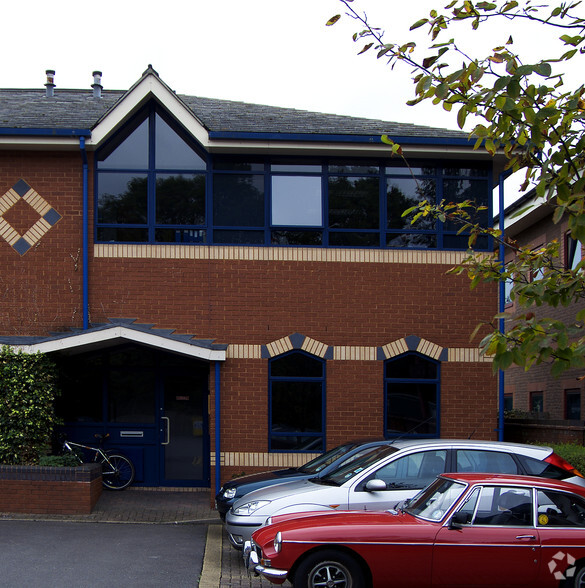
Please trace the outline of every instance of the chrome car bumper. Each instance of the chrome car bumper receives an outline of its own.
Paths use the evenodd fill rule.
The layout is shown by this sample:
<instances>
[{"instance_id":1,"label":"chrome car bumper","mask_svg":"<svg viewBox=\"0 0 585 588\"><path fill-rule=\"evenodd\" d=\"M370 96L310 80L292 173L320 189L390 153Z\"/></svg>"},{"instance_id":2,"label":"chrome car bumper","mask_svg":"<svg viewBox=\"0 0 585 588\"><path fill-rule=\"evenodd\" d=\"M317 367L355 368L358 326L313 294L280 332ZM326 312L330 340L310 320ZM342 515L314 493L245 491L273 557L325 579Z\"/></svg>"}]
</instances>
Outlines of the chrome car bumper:
<instances>
[{"instance_id":1,"label":"chrome car bumper","mask_svg":"<svg viewBox=\"0 0 585 588\"><path fill-rule=\"evenodd\" d=\"M273 568L260 564L260 559L258 553L252 546L251 541L245 541L243 549L243 555L244 563L248 573L262 576L275 583L280 584L286 580L288 574L288 570L282 570Z\"/></svg>"}]
</instances>

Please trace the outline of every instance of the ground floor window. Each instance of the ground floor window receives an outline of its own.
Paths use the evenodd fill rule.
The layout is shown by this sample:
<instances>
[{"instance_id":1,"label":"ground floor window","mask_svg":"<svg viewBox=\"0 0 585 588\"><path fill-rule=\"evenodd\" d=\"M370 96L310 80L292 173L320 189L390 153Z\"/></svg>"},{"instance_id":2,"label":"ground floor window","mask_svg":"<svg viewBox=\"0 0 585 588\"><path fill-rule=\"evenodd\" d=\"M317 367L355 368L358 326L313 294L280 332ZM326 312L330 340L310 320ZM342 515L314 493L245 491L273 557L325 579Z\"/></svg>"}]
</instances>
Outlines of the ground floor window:
<instances>
[{"instance_id":1,"label":"ground floor window","mask_svg":"<svg viewBox=\"0 0 585 588\"><path fill-rule=\"evenodd\" d=\"M269 368L269 447L271 451L297 451L320 452L325 450L325 361L300 351L294 351L270 360Z\"/></svg>"},{"instance_id":2,"label":"ground floor window","mask_svg":"<svg viewBox=\"0 0 585 588\"><path fill-rule=\"evenodd\" d=\"M569 389L565 390L565 418L573 420L581 420L581 394L580 389L576 389Z\"/></svg>"},{"instance_id":3,"label":"ground floor window","mask_svg":"<svg viewBox=\"0 0 585 588\"><path fill-rule=\"evenodd\" d=\"M530 412L537 413L543 413L544 409L544 395L542 391L535 391L530 393Z\"/></svg>"},{"instance_id":4,"label":"ground floor window","mask_svg":"<svg viewBox=\"0 0 585 588\"><path fill-rule=\"evenodd\" d=\"M385 434L387 438L398 437L439 437L439 419L440 363L424 357L416 353L409 353L386 361L384 382L385 388Z\"/></svg>"}]
</instances>

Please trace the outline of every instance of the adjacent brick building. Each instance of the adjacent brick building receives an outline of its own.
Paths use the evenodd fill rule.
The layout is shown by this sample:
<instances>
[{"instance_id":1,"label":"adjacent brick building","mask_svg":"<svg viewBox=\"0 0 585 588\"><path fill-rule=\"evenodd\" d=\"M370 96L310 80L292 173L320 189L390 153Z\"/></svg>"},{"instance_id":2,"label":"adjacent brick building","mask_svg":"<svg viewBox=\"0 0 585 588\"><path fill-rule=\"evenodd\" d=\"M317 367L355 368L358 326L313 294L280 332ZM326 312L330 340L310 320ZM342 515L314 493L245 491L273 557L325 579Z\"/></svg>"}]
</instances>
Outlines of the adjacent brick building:
<instances>
[{"instance_id":1,"label":"adjacent brick building","mask_svg":"<svg viewBox=\"0 0 585 588\"><path fill-rule=\"evenodd\" d=\"M446 271L464 257L468 239L456 227L427 220L413 227L400 214L421 199L472 200L489 205L483 221L491 218L491 190L500 169L462 133L450 130L176 95L150 66L129 91L104 91L97 71L92 90L60 90L50 71L45 90L0 90L0 176L1 342L27 350L49 352L59 364L63 396L58 405L69 437L88 442L95 433L110 433L110 445L123 449L136 463L138 485L214 486L237 473L302 463L314 454L349 439L407 436L497 438L497 383L489 361L481 358L469 336L478 323L497 313L497 289L487 285L471 291L466 277L446 276ZM379 139L384 133L403 145L408 166ZM493 244L485 240L477 245L488 252Z\"/></svg>"},{"instance_id":2,"label":"adjacent brick building","mask_svg":"<svg viewBox=\"0 0 585 588\"><path fill-rule=\"evenodd\" d=\"M509 413L510 419L506 426L506 436L511 440L549 442L560 442L569 441L581 443L585 440L584 416L585 412L585 386L582 369L567 370L559 377L551 376L549 364L533 365L528 372L518 367L509 368L505 373L505 389L506 409ZM581 244L571 237L566 218L557 223L552 222L554 209L530 192L505 210L505 234L521 246L534 249L556 240L559 244L559 256L556 262L560 268L575 268L582 259ZM534 313L540 317L547 317L570 324L574 322L577 311L583 308L583 304L573 304L566 307L553 308L546 305L534 308ZM509 298L505 309L513 313L516 307ZM507 251L506 261L512 260L513 252Z\"/></svg>"}]
</instances>

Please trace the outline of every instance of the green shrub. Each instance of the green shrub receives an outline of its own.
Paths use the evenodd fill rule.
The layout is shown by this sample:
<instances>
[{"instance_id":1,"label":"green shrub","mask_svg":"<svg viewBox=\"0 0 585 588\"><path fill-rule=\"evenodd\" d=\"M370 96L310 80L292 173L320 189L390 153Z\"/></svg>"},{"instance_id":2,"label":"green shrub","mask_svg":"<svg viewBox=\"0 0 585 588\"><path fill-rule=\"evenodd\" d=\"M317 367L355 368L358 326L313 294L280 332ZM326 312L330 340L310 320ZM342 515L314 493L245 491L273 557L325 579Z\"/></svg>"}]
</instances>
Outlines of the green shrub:
<instances>
[{"instance_id":1,"label":"green shrub","mask_svg":"<svg viewBox=\"0 0 585 588\"><path fill-rule=\"evenodd\" d=\"M49 455L40 457L39 462L39 466L60 467L75 467L79 465L79 461L72 455Z\"/></svg>"},{"instance_id":2,"label":"green shrub","mask_svg":"<svg viewBox=\"0 0 585 588\"><path fill-rule=\"evenodd\" d=\"M27 354L20 351L16 352L6 345L0 349L0 463L16 465L28 465L37 463L41 454L50 441L54 426L57 422L54 410L54 400L57 393L55 384L56 378L56 369L54 363L46 356L40 353Z\"/></svg>"},{"instance_id":3,"label":"green shrub","mask_svg":"<svg viewBox=\"0 0 585 588\"><path fill-rule=\"evenodd\" d=\"M585 447L578 445L566 443L567 444L555 444L551 446L556 453L575 467L581 473L585 476Z\"/></svg>"}]
</instances>

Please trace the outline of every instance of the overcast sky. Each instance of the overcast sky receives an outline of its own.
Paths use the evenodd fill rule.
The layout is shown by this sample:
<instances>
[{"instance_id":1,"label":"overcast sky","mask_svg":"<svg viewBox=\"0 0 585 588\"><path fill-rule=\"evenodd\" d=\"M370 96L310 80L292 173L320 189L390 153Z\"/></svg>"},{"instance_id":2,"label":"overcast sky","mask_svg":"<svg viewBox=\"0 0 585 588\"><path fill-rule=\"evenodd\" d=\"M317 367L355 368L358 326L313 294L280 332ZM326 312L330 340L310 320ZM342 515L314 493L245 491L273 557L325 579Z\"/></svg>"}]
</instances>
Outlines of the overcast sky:
<instances>
[{"instance_id":1,"label":"overcast sky","mask_svg":"<svg viewBox=\"0 0 585 588\"><path fill-rule=\"evenodd\" d=\"M324 26L329 17L344 10L339 0L105 0L96 4L79 0L29 0L4 3L2 9L0 88L44 88L46 69L55 69L55 88L90 88L93 70L103 71L102 83L105 89L128 90L150 63L169 86L178 93L388 120L457 128L455 116L429 104L409 107L404 103L414 95L409 67L391 69L372 54L356 55L360 47L352 42L350 35L361 27L347 17L333 27ZM367 12L372 23L386 29L388 37L398 30L403 41L410 40L409 25L428 14L430 7L441 7L441 0L355 0L354 6ZM473 35L473 44L489 48L506 40L511 31L500 25L496 30L485 29ZM521 52L522 43L533 52L547 45L539 35L537 44L533 32L522 33L514 31L515 48Z\"/></svg>"}]
</instances>

